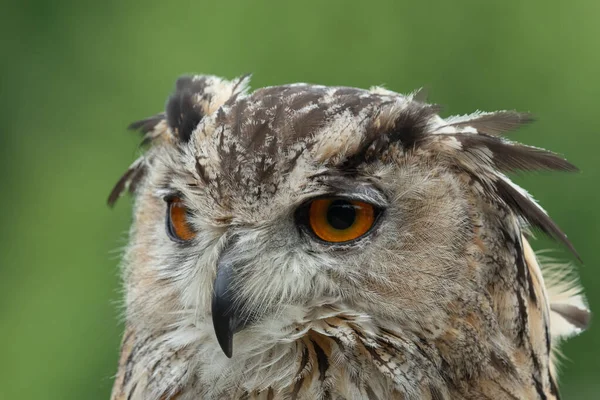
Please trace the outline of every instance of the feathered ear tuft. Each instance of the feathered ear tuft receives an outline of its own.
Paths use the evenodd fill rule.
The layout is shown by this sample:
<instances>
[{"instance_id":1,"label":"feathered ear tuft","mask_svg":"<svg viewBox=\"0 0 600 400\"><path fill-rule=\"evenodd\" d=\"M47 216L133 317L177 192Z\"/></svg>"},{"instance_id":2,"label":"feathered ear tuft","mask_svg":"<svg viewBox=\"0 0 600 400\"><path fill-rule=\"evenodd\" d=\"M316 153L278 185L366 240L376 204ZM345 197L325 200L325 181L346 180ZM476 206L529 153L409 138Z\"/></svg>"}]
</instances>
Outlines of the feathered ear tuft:
<instances>
[{"instance_id":1,"label":"feathered ear tuft","mask_svg":"<svg viewBox=\"0 0 600 400\"><path fill-rule=\"evenodd\" d=\"M167 122L171 131L181 142L188 142L192 133L204 116L211 114L227 101L246 91L250 76L246 75L234 80L229 81L213 76L183 76L177 80L175 93L168 99L166 107Z\"/></svg>"},{"instance_id":2,"label":"feathered ear tuft","mask_svg":"<svg viewBox=\"0 0 600 400\"><path fill-rule=\"evenodd\" d=\"M443 158L452 166L468 172L476 181L480 182L486 192L493 198L503 202L519 217L534 227L565 244L574 255L580 260L579 256L567 237L531 196L510 181L503 173L519 171L552 170L575 172L579 169L558 155L540 148L514 143L502 137L494 136L515 128L525 122L531 121L529 114L503 111L495 113L477 113L466 116L452 117L445 120L440 118L434 122L428 139L421 142L436 155Z\"/></svg>"},{"instance_id":3,"label":"feathered ear tuft","mask_svg":"<svg viewBox=\"0 0 600 400\"><path fill-rule=\"evenodd\" d=\"M194 82L192 77L183 77L178 79L176 91L169 98L166 105L167 122L170 130L181 142L188 142L193 131L204 116L200 101L204 87L202 82Z\"/></svg>"},{"instance_id":4,"label":"feathered ear tuft","mask_svg":"<svg viewBox=\"0 0 600 400\"><path fill-rule=\"evenodd\" d=\"M141 146L145 145L150 143L159 137L167 134L166 113L161 113L154 116L138 121L131 123L128 127L129 130L134 130L139 131L144 134Z\"/></svg>"},{"instance_id":5,"label":"feathered ear tuft","mask_svg":"<svg viewBox=\"0 0 600 400\"><path fill-rule=\"evenodd\" d=\"M139 184L146 174L146 165L145 158L142 156L136 160L114 186L108 198L108 205L112 207L123 193L127 190L131 193L134 193Z\"/></svg>"},{"instance_id":6,"label":"feathered ear tuft","mask_svg":"<svg viewBox=\"0 0 600 400\"><path fill-rule=\"evenodd\" d=\"M533 122L533 118L531 114L527 113L521 113L514 111L499 111L495 112L477 112L472 114L460 116L453 116L445 119L445 124L439 128L440 131L447 130L451 134L453 129L455 132L468 131L481 133L494 136L500 135L506 132L512 131L527 123Z\"/></svg>"},{"instance_id":7,"label":"feathered ear tuft","mask_svg":"<svg viewBox=\"0 0 600 400\"><path fill-rule=\"evenodd\" d=\"M118 181L112 189L107 202L111 208L126 190L133 194L146 174L147 164L146 156L141 156L135 161L130 166ZM154 116L138 121L131 123L127 129L139 131L144 135L142 141L141 146L149 144L160 138L166 138L168 130L166 120L166 116L163 112Z\"/></svg>"},{"instance_id":8,"label":"feathered ear tuft","mask_svg":"<svg viewBox=\"0 0 600 400\"><path fill-rule=\"evenodd\" d=\"M133 130L138 130L145 134L157 130L157 126L166 119L165 113L161 113L154 116L138 121L131 123L128 127L128 129Z\"/></svg>"},{"instance_id":9,"label":"feathered ear tuft","mask_svg":"<svg viewBox=\"0 0 600 400\"><path fill-rule=\"evenodd\" d=\"M502 138L490 136L485 134L459 133L451 135L461 144L463 151L470 153L472 157L479 158L479 162L493 164L500 172L506 172L544 170L557 171L577 172L578 168L558 155L552 152L532 146L528 146L512 142Z\"/></svg>"},{"instance_id":10,"label":"feathered ear tuft","mask_svg":"<svg viewBox=\"0 0 600 400\"><path fill-rule=\"evenodd\" d=\"M214 76L184 76L178 79L176 83L175 92L168 98L165 112L130 124L128 129L137 130L144 134L141 145L149 144L160 139L176 138L176 142L185 143L189 141L193 132L204 117L213 113L226 102L235 100L240 94L244 94L248 89L250 73L230 81ZM152 155L147 154L136 160L119 180L109 195L108 203L111 207L126 190L133 194L145 175L148 164Z\"/></svg>"}]
</instances>

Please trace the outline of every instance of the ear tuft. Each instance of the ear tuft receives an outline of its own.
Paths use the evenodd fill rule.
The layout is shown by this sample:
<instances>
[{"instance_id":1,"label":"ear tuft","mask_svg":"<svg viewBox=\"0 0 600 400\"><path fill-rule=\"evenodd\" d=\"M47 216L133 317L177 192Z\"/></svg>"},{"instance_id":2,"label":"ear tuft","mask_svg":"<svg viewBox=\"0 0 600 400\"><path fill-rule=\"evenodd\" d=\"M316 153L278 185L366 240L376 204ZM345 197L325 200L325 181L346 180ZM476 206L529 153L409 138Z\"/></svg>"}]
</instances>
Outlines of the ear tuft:
<instances>
[{"instance_id":1,"label":"ear tuft","mask_svg":"<svg viewBox=\"0 0 600 400\"><path fill-rule=\"evenodd\" d=\"M506 132L515 130L525 124L533 122L534 120L531 114L511 111L483 112L479 111L472 114L459 116L453 116L445 119L445 124L438 129L441 130L450 128L456 131L475 130L476 132L494 136L498 136Z\"/></svg>"},{"instance_id":2,"label":"ear tuft","mask_svg":"<svg viewBox=\"0 0 600 400\"><path fill-rule=\"evenodd\" d=\"M204 86L199 82L194 82L192 77L182 77L177 80L175 93L170 96L167 102L166 107L167 123L172 133L183 142L188 142L192 132L201 120L204 115L200 102Z\"/></svg>"},{"instance_id":3,"label":"ear tuft","mask_svg":"<svg viewBox=\"0 0 600 400\"><path fill-rule=\"evenodd\" d=\"M175 92L168 100L166 106L167 123L171 131L180 141L185 142L189 141L191 135L204 116L212 114L227 101L245 92L249 83L250 75L245 75L239 78L229 81L213 76L195 75L197 76L184 76L177 79Z\"/></svg>"},{"instance_id":4,"label":"ear tuft","mask_svg":"<svg viewBox=\"0 0 600 400\"><path fill-rule=\"evenodd\" d=\"M498 170L503 172L530 171L542 170L555 171L577 172L578 168L560 156L550 151L535 147L512 142L500 137L496 137L484 134L461 133L457 133L447 136L453 136L461 145L463 150L476 158L488 157L490 159L480 159L480 163L493 163Z\"/></svg>"},{"instance_id":5,"label":"ear tuft","mask_svg":"<svg viewBox=\"0 0 600 400\"><path fill-rule=\"evenodd\" d=\"M108 198L107 203L111 208L127 189L130 193L134 193L141 180L145 177L147 169L146 163L144 157L142 156L133 163L118 181L113 188Z\"/></svg>"}]
</instances>

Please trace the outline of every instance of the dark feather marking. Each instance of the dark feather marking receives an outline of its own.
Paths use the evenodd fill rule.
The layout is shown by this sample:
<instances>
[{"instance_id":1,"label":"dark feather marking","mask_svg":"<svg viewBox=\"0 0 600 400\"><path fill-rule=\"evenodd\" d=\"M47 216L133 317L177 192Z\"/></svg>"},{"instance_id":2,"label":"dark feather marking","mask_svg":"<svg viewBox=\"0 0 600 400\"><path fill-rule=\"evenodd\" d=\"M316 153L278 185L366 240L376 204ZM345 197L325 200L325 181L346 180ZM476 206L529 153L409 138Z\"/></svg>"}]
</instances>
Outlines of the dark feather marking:
<instances>
[{"instance_id":1,"label":"dark feather marking","mask_svg":"<svg viewBox=\"0 0 600 400\"><path fill-rule=\"evenodd\" d=\"M448 385L448 387L456 388L458 387L455 380L454 368L448 363L448 361L442 358L441 361L440 366L438 367L440 374L444 380Z\"/></svg>"},{"instance_id":2,"label":"dark feather marking","mask_svg":"<svg viewBox=\"0 0 600 400\"><path fill-rule=\"evenodd\" d=\"M191 86L193 80L193 76L185 75L184 76L180 76L176 81L175 85L176 89L176 91L181 91Z\"/></svg>"},{"instance_id":3,"label":"dark feather marking","mask_svg":"<svg viewBox=\"0 0 600 400\"><path fill-rule=\"evenodd\" d=\"M267 134L271 133L268 127L270 122L267 120L262 121L262 122L252 126L252 131L248 136L248 141L245 146L245 148L251 151L255 151L257 150L266 143ZM249 123L247 127L251 126Z\"/></svg>"},{"instance_id":4,"label":"dark feather marking","mask_svg":"<svg viewBox=\"0 0 600 400\"><path fill-rule=\"evenodd\" d=\"M110 207L114 206L114 205L123 192L124 192L127 187L132 194L137 187L137 185L144 176L146 171L146 166L140 159L141 163L134 163L117 182L111 191L108 198L107 202Z\"/></svg>"},{"instance_id":5,"label":"dark feather marking","mask_svg":"<svg viewBox=\"0 0 600 400\"><path fill-rule=\"evenodd\" d=\"M195 78L191 76L184 76L177 79L175 93L169 97L166 107L167 122L177 137L183 142L189 141L191 134L203 117L203 111L197 99L199 96L203 102L210 103L212 97L205 92L208 85L207 81L208 77Z\"/></svg>"},{"instance_id":6,"label":"dark feather marking","mask_svg":"<svg viewBox=\"0 0 600 400\"><path fill-rule=\"evenodd\" d=\"M525 287L520 283L514 287L515 291L514 295L517 299L518 311L516 318L518 318L518 327L517 338L521 347L527 342L528 312L525 300ZM519 247L515 240L507 230L501 228L500 231L507 246L507 248L515 248L515 254L514 265L517 270L518 275L518 269Z\"/></svg>"},{"instance_id":7,"label":"dark feather marking","mask_svg":"<svg viewBox=\"0 0 600 400\"><path fill-rule=\"evenodd\" d=\"M550 309L563 317L567 321L571 324L580 329L586 329L589 325L591 317L591 313L587 310L583 310L575 306L561 303L562 304L551 304Z\"/></svg>"},{"instance_id":8,"label":"dark feather marking","mask_svg":"<svg viewBox=\"0 0 600 400\"><path fill-rule=\"evenodd\" d=\"M343 342L339 338L335 336L331 336L330 339L334 341L342 353L346 351L346 347Z\"/></svg>"},{"instance_id":9,"label":"dark feather marking","mask_svg":"<svg viewBox=\"0 0 600 400\"><path fill-rule=\"evenodd\" d=\"M310 105L316 105L318 102L318 97L314 95L309 95L309 93L304 93L306 94L294 96L290 99L289 99L287 103L287 107L292 110L299 110L309 106ZM323 108L316 107L311 110L319 110L323 111Z\"/></svg>"},{"instance_id":10,"label":"dark feather marking","mask_svg":"<svg viewBox=\"0 0 600 400\"><path fill-rule=\"evenodd\" d=\"M410 103L405 110L401 112L395 122L393 130L389 133L389 139L391 143L400 142L405 149L410 149L417 146L425 137L426 127L431 117L439 113L440 109L437 105Z\"/></svg>"},{"instance_id":11,"label":"dark feather marking","mask_svg":"<svg viewBox=\"0 0 600 400\"><path fill-rule=\"evenodd\" d=\"M494 182L495 190L499 197L504 200L509 207L517 214L523 218L531 225L541 230L550 236L566 245L568 249L572 252L580 262L581 258L567 237L553 220L547 215L532 201L519 192L502 178Z\"/></svg>"},{"instance_id":12,"label":"dark feather marking","mask_svg":"<svg viewBox=\"0 0 600 400\"><path fill-rule=\"evenodd\" d=\"M536 375L535 377L535 372L532 376L532 378L534 382L535 388L538 395L541 400L547 400L547 397L544 391L542 383L540 381Z\"/></svg>"},{"instance_id":13,"label":"dark feather marking","mask_svg":"<svg viewBox=\"0 0 600 400\"><path fill-rule=\"evenodd\" d=\"M383 327L378 328L383 332L392 337L398 339L403 340L403 338L402 338L392 331ZM425 340L425 339L419 337L419 340L421 344L427 345L427 343Z\"/></svg>"},{"instance_id":14,"label":"dark feather marking","mask_svg":"<svg viewBox=\"0 0 600 400\"><path fill-rule=\"evenodd\" d=\"M195 94L187 90L182 91L178 91L169 97L166 107L168 124L178 138L183 142L188 142L192 132L201 120L203 116L202 111L194 99Z\"/></svg>"},{"instance_id":15,"label":"dark feather marking","mask_svg":"<svg viewBox=\"0 0 600 400\"><path fill-rule=\"evenodd\" d=\"M132 329L127 329L124 337L122 341L123 345L128 342L131 337L133 336L134 332L134 330Z\"/></svg>"},{"instance_id":16,"label":"dark feather marking","mask_svg":"<svg viewBox=\"0 0 600 400\"><path fill-rule=\"evenodd\" d=\"M149 370L151 373L151 375L154 375L154 373L158 367L164 360L161 356L152 366L151 366ZM153 377L149 380L152 381L156 379ZM167 362L169 361L167 358Z\"/></svg>"},{"instance_id":17,"label":"dark feather marking","mask_svg":"<svg viewBox=\"0 0 600 400\"><path fill-rule=\"evenodd\" d=\"M272 161L267 162L266 156L262 155L260 160L256 167L255 172L255 178L257 183L261 183L266 182L270 179L275 171L276 166L274 162Z\"/></svg>"},{"instance_id":18,"label":"dark feather marking","mask_svg":"<svg viewBox=\"0 0 600 400\"><path fill-rule=\"evenodd\" d=\"M375 349L363 343L363 347L368 351L372 358L381 364L381 366L386 366L387 364L377 353ZM364 338L364 336L363 335L358 333L355 329L355 333L360 337Z\"/></svg>"},{"instance_id":19,"label":"dark feather marking","mask_svg":"<svg viewBox=\"0 0 600 400\"><path fill-rule=\"evenodd\" d=\"M339 97L335 106L337 109L335 114L341 114L347 111L351 113L353 117L357 117L365 108L371 108L372 111L375 107L379 108L382 104L382 100L377 96L360 96L362 91L356 90L355 94L351 94L340 96Z\"/></svg>"},{"instance_id":20,"label":"dark feather marking","mask_svg":"<svg viewBox=\"0 0 600 400\"><path fill-rule=\"evenodd\" d=\"M161 122L166 119L165 113L161 113L132 123L126 129L139 131L144 134L153 131L157 124Z\"/></svg>"},{"instance_id":21,"label":"dark feather marking","mask_svg":"<svg viewBox=\"0 0 600 400\"><path fill-rule=\"evenodd\" d=\"M307 149L306 147L296 151L293 156L290 157L287 164L283 170L282 172L284 173L288 173L292 171L295 167L297 162L300 157ZM290 154L288 154L289 158Z\"/></svg>"},{"instance_id":22,"label":"dark feather marking","mask_svg":"<svg viewBox=\"0 0 600 400\"><path fill-rule=\"evenodd\" d=\"M230 134L237 139L240 145L239 154L254 154L260 160L261 154L266 156L265 162L257 167L255 179L250 182L258 181L271 175L278 166L281 172L291 171L298 158L294 158L289 162L282 163L286 154L285 149L300 142L309 149L317 140L314 136L319 130L334 118L346 112L356 115L367 109L365 120L370 119L385 103L394 103L386 97L353 88L335 88L335 94L331 95L331 88L306 85L292 85L259 89L247 97L240 98L227 109L217 111L216 126L231 126ZM238 166L242 161L235 158L229 149L219 146L218 148L225 171L229 171L227 165ZM415 110L430 107L420 104Z\"/></svg>"},{"instance_id":23,"label":"dark feather marking","mask_svg":"<svg viewBox=\"0 0 600 400\"><path fill-rule=\"evenodd\" d=\"M527 340L528 314L527 306L525 302L524 293L524 289L518 286L516 288L515 295L517 299L518 307L518 316L519 321L518 334L518 338L520 342L520 345L523 345Z\"/></svg>"},{"instance_id":24,"label":"dark feather marking","mask_svg":"<svg viewBox=\"0 0 600 400\"><path fill-rule=\"evenodd\" d=\"M308 138L324 126L327 122L326 115L326 110L321 107L317 107L312 109L302 116L302 118L295 119L291 121L291 125L294 135L292 142L299 139ZM314 99L307 98L312 101L310 102L314 102ZM312 146L312 142L306 142L309 144Z\"/></svg>"},{"instance_id":25,"label":"dark feather marking","mask_svg":"<svg viewBox=\"0 0 600 400\"><path fill-rule=\"evenodd\" d=\"M297 372L296 375L300 375L304 369L305 369L309 359L309 352L307 347L305 345L304 347L300 364Z\"/></svg>"},{"instance_id":26,"label":"dark feather marking","mask_svg":"<svg viewBox=\"0 0 600 400\"><path fill-rule=\"evenodd\" d=\"M134 345L129 354L125 363L125 372L122 384L122 386L126 386L131 378L133 371L133 366L132 366L134 359L137 354L152 338L150 335L143 340Z\"/></svg>"},{"instance_id":27,"label":"dark feather marking","mask_svg":"<svg viewBox=\"0 0 600 400\"><path fill-rule=\"evenodd\" d=\"M272 387L269 387L268 389L267 396L267 400L273 400L275 396L274 393L274 391Z\"/></svg>"},{"instance_id":28,"label":"dark feather marking","mask_svg":"<svg viewBox=\"0 0 600 400\"><path fill-rule=\"evenodd\" d=\"M372 162L393 144L399 143L405 151L409 150L416 147L427 137L426 132L427 125L431 117L439 112L439 107L436 105L425 105L421 103L412 102L402 109L396 114L385 114L390 112L384 108L380 112L378 118L372 118L380 121L380 126L373 126L368 128L365 136L365 140L356 153L347 158L342 165L342 169L352 169L365 162ZM387 120L392 118L391 125ZM393 128L389 128L390 124Z\"/></svg>"},{"instance_id":29,"label":"dark feather marking","mask_svg":"<svg viewBox=\"0 0 600 400\"><path fill-rule=\"evenodd\" d=\"M550 382L550 393L557 398L556 399L556 400L560 400L560 393L555 380L550 371L548 371L549 378Z\"/></svg>"},{"instance_id":30,"label":"dark feather marking","mask_svg":"<svg viewBox=\"0 0 600 400\"><path fill-rule=\"evenodd\" d=\"M317 357L317 362L319 370L319 380L323 382L326 378L326 373L329 366L329 362L327 356L323 350L315 341L311 340L315 353Z\"/></svg>"},{"instance_id":31,"label":"dark feather marking","mask_svg":"<svg viewBox=\"0 0 600 400\"><path fill-rule=\"evenodd\" d=\"M537 306L537 297L535 292L535 288L533 282L529 269L526 264L521 243L519 242L515 243L516 256L517 276L517 282L523 289L528 291L529 297L533 304Z\"/></svg>"},{"instance_id":32,"label":"dark feather marking","mask_svg":"<svg viewBox=\"0 0 600 400\"><path fill-rule=\"evenodd\" d=\"M492 152L493 156L491 160L499 170L505 172L541 170L577 172L578 168L555 153L539 148L511 142L502 138L481 134L457 133L459 134L448 135L455 137L462 145L465 151L481 148L488 149ZM483 159L481 162L487 164L490 160ZM474 155L479 156L479 153L471 152Z\"/></svg>"},{"instance_id":33,"label":"dark feather marking","mask_svg":"<svg viewBox=\"0 0 600 400\"><path fill-rule=\"evenodd\" d=\"M131 176L129 184L129 188L128 190L130 194L134 194L137 190L138 187L140 183L146 175L148 169L144 166L140 166L135 173Z\"/></svg>"},{"instance_id":34,"label":"dark feather marking","mask_svg":"<svg viewBox=\"0 0 600 400\"><path fill-rule=\"evenodd\" d=\"M426 347L429 348L431 347L427 341L419 336L419 342L415 341L414 343L417 349L423 358L431 363L431 365L436 365L435 360L432 359L431 355L426 352L424 348Z\"/></svg>"},{"instance_id":35,"label":"dark feather marking","mask_svg":"<svg viewBox=\"0 0 600 400\"><path fill-rule=\"evenodd\" d=\"M486 113L473 119L447 124L451 126L459 128L472 127L480 133L496 136L506 132L514 130L525 124L535 121L531 114L527 113L522 113L514 111L498 111L500 112Z\"/></svg>"},{"instance_id":36,"label":"dark feather marking","mask_svg":"<svg viewBox=\"0 0 600 400\"><path fill-rule=\"evenodd\" d=\"M136 170L132 168L126 171L124 175L120 178L113 188L110 193L107 201L108 205L112 207L116 202L125 189L128 183L129 179Z\"/></svg>"},{"instance_id":37,"label":"dark feather marking","mask_svg":"<svg viewBox=\"0 0 600 400\"><path fill-rule=\"evenodd\" d=\"M296 400L300 391L301 388L304 381L304 377L302 377L298 379L294 385L294 386L293 390L291 394L291 398L292 400Z\"/></svg>"},{"instance_id":38,"label":"dark feather marking","mask_svg":"<svg viewBox=\"0 0 600 400\"><path fill-rule=\"evenodd\" d=\"M135 382L132 386L131 391L130 389L129 393L127 397L127 400L131 400L133 397L137 388L137 383L139 382Z\"/></svg>"},{"instance_id":39,"label":"dark feather marking","mask_svg":"<svg viewBox=\"0 0 600 400\"><path fill-rule=\"evenodd\" d=\"M530 356L533 366L532 378L537 392L541 399L546 400L547 397L544 391L543 385L541 380L542 372L539 360L533 348L530 348Z\"/></svg>"}]
</instances>

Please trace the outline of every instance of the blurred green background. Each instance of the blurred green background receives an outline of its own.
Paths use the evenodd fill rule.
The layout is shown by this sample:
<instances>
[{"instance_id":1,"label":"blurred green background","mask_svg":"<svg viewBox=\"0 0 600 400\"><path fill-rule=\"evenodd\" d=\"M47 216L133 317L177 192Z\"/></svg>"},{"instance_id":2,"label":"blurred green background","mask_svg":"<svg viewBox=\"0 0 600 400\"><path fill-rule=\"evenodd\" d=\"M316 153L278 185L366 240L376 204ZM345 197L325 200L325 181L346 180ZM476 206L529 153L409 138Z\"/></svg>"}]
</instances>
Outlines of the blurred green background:
<instances>
[{"instance_id":1,"label":"blurred green background","mask_svg":"<svg viewBox=\"0 0 600 400\"><path fill-rule=\"evenodd\" d=\"M177 76L194 71L231 77L253 72L252 87L300 81L364 87L379 84L403 93L425 85L430 89L430 100L444 106L445 115L476 110L515 109L534 112L538 121L513 135L515 139L561 152L582 169L580 174L536 174L516 178L534 194L569 235L586 264L577 266L593 309L600 310L600 272L598 246L600 215L597 210L600 190L598 104L600 93L600 2L594 0L478 1L227 1L75 1L26 0L2 4L0 16L0 163L2 180L0 204L0 399L108 399L115 370L121 331L118 263L130 220L131 199L124 197L112 211L104 202L112 186L137 154L139 137L124 130L129 122L160 112ZM599 399L600 335L594 328L566 344L561 379L565 399ZM534 246L558 248L554 254L571 259L559 246L541 239Z\"/></svg>"}]
</instances>

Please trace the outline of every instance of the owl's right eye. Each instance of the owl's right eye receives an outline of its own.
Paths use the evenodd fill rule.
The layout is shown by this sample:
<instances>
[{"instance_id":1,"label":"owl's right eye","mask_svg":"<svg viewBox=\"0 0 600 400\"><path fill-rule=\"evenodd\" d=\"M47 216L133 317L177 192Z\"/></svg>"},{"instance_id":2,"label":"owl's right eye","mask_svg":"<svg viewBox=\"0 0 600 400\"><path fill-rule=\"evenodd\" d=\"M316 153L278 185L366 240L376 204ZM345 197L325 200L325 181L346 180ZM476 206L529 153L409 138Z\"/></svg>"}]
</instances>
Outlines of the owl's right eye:
<instances>
[{"instance_id":1,"label":"owl's right eye","mask_svg":"<svg viewBox=\"0 0 600 400\"><path fill-rule=\"evenodd\" d=\"M167 211L167 233L171 240L178 242L186 242L192 240L196 235L196 234L188 220L190 213L180 197L172 197L166 200L168 204Z\"/></svg>"}]
</instances>

